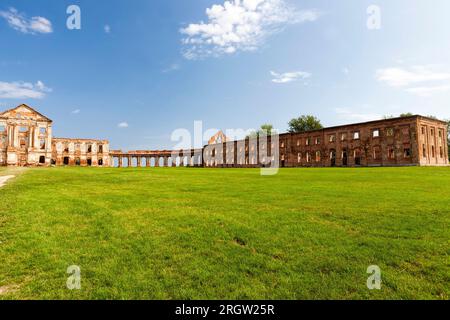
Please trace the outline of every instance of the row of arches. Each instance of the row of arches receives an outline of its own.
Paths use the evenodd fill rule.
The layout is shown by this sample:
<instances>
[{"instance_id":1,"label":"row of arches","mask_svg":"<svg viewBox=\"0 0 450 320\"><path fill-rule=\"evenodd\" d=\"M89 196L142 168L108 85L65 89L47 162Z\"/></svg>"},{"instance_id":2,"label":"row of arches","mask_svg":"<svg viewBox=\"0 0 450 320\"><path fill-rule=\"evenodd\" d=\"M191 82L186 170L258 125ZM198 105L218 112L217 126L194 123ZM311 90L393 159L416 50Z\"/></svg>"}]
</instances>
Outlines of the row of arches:
<instances>
[{"instance_id":1,"label":"row of arches","mask_svg":"<svg viewBox=\"0 0 450 320\"><path fill-rule=\"evenodd\" d=\"M187 156L168 157L150 156L111 156L112 160L112 166L115 167L177 167L198 166L202 166L202 156L195 156L191 157Z\"/></svg>"}]
</instances>

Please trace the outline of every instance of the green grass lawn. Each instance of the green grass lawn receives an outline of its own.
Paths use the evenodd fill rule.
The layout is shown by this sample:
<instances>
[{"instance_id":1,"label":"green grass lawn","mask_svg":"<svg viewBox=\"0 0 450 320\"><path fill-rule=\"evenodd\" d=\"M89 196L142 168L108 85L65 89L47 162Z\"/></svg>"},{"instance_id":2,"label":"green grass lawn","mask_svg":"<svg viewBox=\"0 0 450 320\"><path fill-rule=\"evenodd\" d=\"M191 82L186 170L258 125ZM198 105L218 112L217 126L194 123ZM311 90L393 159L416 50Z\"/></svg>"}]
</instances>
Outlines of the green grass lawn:
<instances>
[{"instance_id":1,"label":"green grass lawn","mask_svg":"<svg viewBox=\"0 0 450 320\"><path fill-rule=\"evenodd\" d=\"M17 177L0 190L0 288L0 299L311 299L450 299L450 168L281 169L277 176L261 176L257 169L145 168L140 169L48 168L17 171ZM378 265L382 272L382 290L367 290L368 265ZM68 290L66 268L71 265L81 266L81 290ZM7 175L10 169L1 168L0 175Z\"/></svg>"}]
</instances>

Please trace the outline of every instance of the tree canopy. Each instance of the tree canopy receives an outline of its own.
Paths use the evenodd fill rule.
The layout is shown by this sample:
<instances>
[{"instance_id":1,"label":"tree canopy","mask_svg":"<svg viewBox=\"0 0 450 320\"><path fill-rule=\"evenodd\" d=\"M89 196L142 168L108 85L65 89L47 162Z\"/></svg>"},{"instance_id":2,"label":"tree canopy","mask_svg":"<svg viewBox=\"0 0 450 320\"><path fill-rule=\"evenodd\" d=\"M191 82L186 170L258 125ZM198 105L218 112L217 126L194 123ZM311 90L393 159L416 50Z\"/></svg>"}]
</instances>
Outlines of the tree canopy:
<instances>
[{"instance_id":1,"label":"tree canopy","mask_svg":"<svg viewBox=\"0 0 450 320\"><path fill-rule=\"evenodd\" d=\"M269 124L263 124L257 131L253 131L246 137L249 138L254 138L258 137L262 135L270 136L272 133L273 129L273 125Z\"/></svg>"},{"instance_id":2,"label":"tree canopy","mask_svg":"<svg viewBox=\"0 0 450 320\"><path fill-rule=\"evenodd\" d=\"M298 118L295 118L288 122L289 129L288 127L288 132L293 133L299 133L312 130L322 129L323 127L319 119L314 116L310 115L303 115Z\"/></svg>"}]
</instances>

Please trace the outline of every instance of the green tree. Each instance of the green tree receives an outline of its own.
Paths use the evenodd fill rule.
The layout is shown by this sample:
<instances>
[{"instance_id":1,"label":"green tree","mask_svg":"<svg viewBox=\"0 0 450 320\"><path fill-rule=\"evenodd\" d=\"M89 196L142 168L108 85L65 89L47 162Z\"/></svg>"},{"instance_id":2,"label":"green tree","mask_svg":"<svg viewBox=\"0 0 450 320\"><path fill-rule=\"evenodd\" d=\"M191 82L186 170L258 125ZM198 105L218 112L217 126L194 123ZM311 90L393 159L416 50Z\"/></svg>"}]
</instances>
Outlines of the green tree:
<instances>
[{"instance_id":1,"label":"green tree","mask_svg":"<svg viewBox=\"0 0 450 320\"><path fill-rule=\"evenodd\" d=\"M288 127L289 125L288 132L291 133L299 133L312 130L322 129L323 127L319 119L314 116L310 115L303 115L298 118L295 118L290 121L289 120Z\"/></svg>"},{"instance_id":2,"label":"green tree","mask_svg":"<svg viewBox=\"0 0 450 320\"><path fill-rule=\"evenodd\" d=\"M272 134L273 129L273 125L269 124L263 124L257 131L253 131L246 137L249 138L254 138L258 137L262 135L266 135L268 136Z\"/></svg>"},{"instance_id":3,"label":"green tree","mask_svg":"<svg viewBox=\"0 0 450 320\"><path fill-rule=\"evenodd\" d=\"M261 124L260 134L267 135L268 135L268 136L272 134L273 129L273 125L269 124L263 124L262 126Z\"/></svg>"},{"instance_id":4,"label":"green tree","mask_svg":"<svg viewBox=\"0 0 450 320\"><path fill-rule=\"evenodd\" d=\"M409 117L415 115L413 113L409 112L405 113L400 114L399 118L400 117Z\"/></svg>"}]
</instances>

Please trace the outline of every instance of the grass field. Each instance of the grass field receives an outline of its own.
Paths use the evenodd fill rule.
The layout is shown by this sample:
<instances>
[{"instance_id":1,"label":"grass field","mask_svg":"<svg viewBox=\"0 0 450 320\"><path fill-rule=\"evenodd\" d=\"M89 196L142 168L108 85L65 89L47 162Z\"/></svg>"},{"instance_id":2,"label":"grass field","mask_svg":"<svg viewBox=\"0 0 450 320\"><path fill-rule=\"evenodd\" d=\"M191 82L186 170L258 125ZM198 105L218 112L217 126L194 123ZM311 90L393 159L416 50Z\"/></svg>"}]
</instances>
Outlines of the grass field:
<instances>
[{"instance_id":1,"label":"grass field","mask_svg":"<svg viewBox=\"0 0 450 320\"><path fill-rule=\"evenodd\" d=\"M261 176L256 169L133 168L127 169L62 168L16 170L17 177L0 190L0 299L311 299L450 299L450 168L281 169L277 176ZM377 265L382 269L382 290L367 290L368 265ZM81 290L68 290L66 268L77 264L81 269ZM11 169L1 168L0 175L6 175Z\"/></svg>"}]
</instances>

